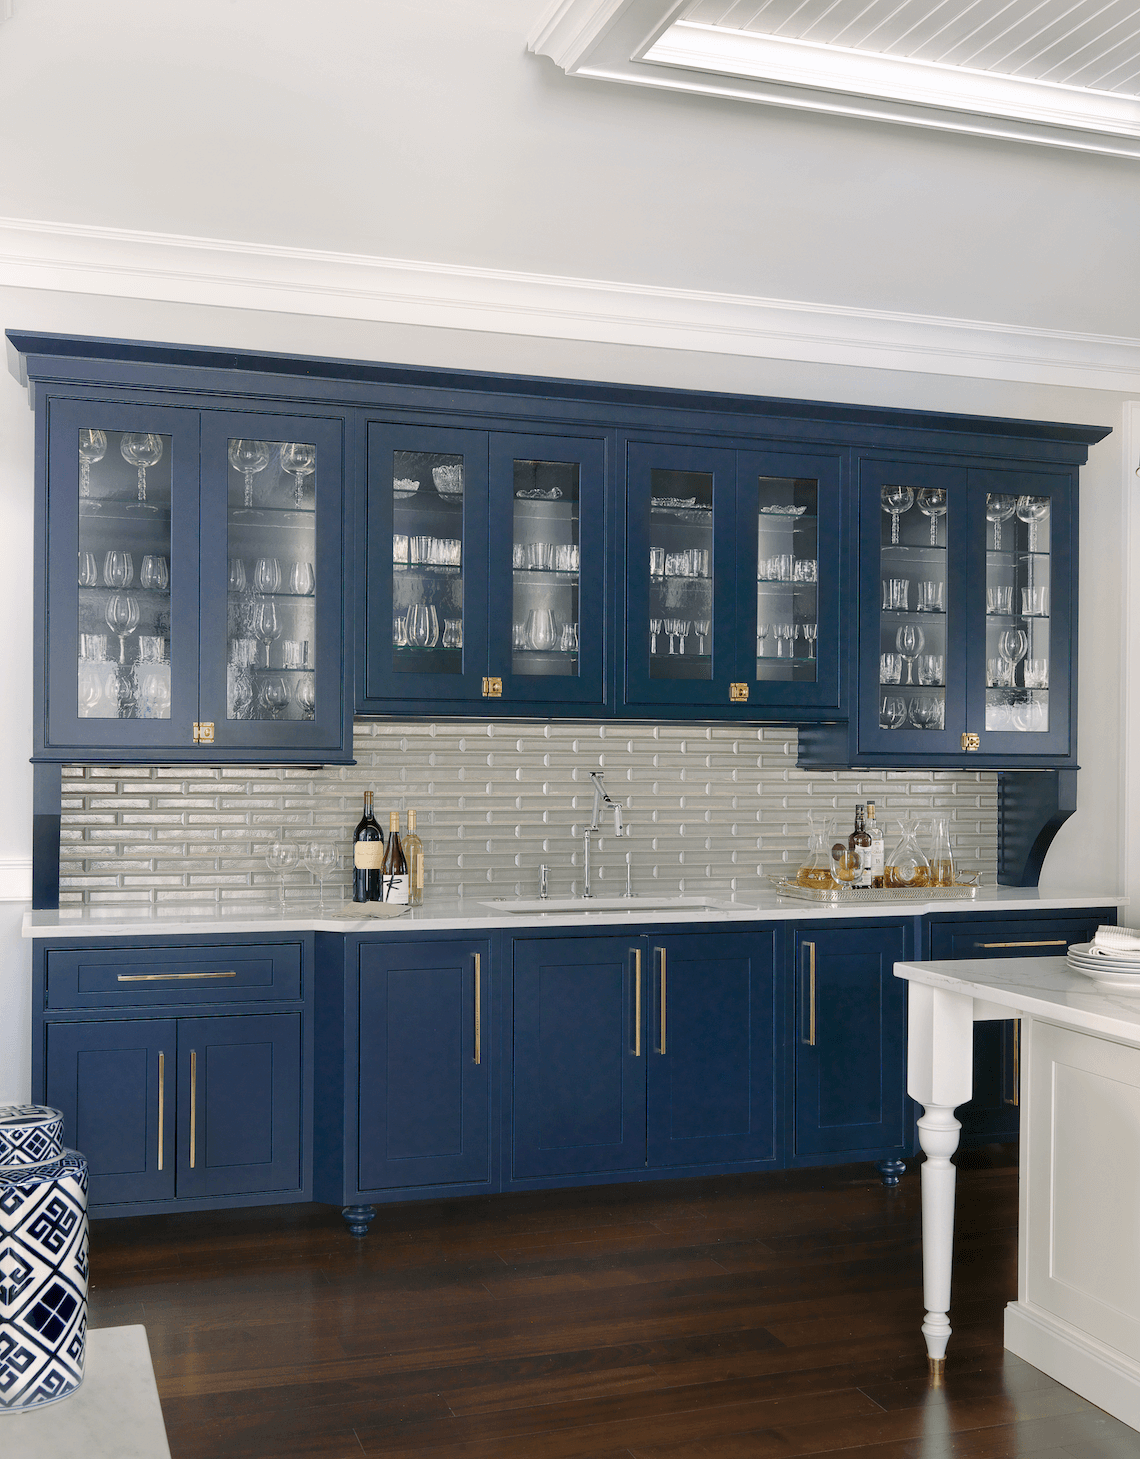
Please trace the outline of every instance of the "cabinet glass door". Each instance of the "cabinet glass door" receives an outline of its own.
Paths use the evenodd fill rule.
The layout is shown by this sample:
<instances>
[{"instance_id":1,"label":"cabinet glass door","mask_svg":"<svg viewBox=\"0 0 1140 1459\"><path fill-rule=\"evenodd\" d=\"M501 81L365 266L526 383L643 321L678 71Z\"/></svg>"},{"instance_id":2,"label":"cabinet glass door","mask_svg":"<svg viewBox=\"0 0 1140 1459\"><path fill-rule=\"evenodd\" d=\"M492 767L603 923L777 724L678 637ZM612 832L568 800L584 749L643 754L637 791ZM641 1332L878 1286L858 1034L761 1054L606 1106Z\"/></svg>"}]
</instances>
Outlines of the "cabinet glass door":
<instances>
[{"instance_id":1,"label":"cabinet glass door","mask_svg":"<svg viewBox=\"0 0 1140 1459\"><path fill-rule=\"evenodd\" d=\"M964 723L967 650L964 564L968 532L965 470L897 462L863 461L860 475L862 559L860 745L911 757L960 751Z\"/></svg>"},{"instance_id":2,"label":"cabinet glass door","mask_svg":"<svg viewBox=\"0 0 1140 1459\"><path fill-rule=\"evenodd\" d=\"M198 417L194 412L67 401L52 403L49 425L50 568L47 587L53 650L49 667L49 744L144 748L183 741L173 724L189 728L197 709L197 601Z\"/></svg>"},{"instance_id":3,"label":"cabinet glass door","mask_svg":"<svg viewBox=\"0 0 1140 1459\"><path fill-rule=\"evenodd\" d=\"M366 698L439 701L480 699L486 667L487 515L487 435L482 432L373 424L368 436Z\"/></svg>"},{"instance_id":4,"label":"cabinet glass door","mask_svg":"<svg viewBox=\"0 0 1140 1459\"><path fill-rule=\"evenodd\" d=\"M751 682L750 700L760 704L839 705L839 499L840 457L739 453L737 461L741 599L738 611L741 638L738 648L738 678ZM745 545L754 543L756 551L755 570L744 568L751 556Z\"/></svg>"},{"instance_id":5,"label":"cabinet glass door","mask_svg":"<svg viewBox=\"0 0 1140 1459\"><path fill-rule=\"evenodd\" d=\"M491 673L503 677L503 701L603 703L604 561L604 442L597 440L497 434L490 441L490 493L494 523L511 523L511 532L492 531L490 545Z\"/></svg>"},{"instance_id":6,"label":"cabinet glass door","mask_svg":"<svg viewBox=\"0 0 1140 1459\"><path fill-rule=\"evenodd\" d=\"M735 452L639 443L628 446L627 509L627 702L688 705L729 703L729 686L736 668Z\"/></svg>"},{"instance_id":7,"label":"cabinet glass door","mask_svg":"<svg viewBox=\"0 0 1140 1459\"><path fill-rule=\"evenodd\" d=\"M1054 583L1069 581L1071 542L1069 477L1010 472L970 471L973 541L984 538L984 584L979 570L971 579L971 640L975 653L968 686L968 730L979 732L983 747L991 753L1056 755L1068 751L1069 647L1068 596L1053 596ZM979 552L970 558L980 566L983 554ZM980 630L984 624L984 665Z\"/></svg>"}]
</instances>

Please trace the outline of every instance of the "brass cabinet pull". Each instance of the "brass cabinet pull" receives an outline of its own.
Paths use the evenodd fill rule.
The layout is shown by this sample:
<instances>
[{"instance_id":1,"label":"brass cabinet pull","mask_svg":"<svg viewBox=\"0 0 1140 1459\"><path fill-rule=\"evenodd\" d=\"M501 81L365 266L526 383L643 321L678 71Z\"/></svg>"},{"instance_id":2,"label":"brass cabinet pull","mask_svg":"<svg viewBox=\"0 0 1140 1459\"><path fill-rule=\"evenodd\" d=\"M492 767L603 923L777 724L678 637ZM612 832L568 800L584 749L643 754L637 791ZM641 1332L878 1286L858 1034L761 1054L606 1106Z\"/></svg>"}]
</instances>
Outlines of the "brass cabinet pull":
<instances>
[{"instance_id":1,"label":"brass cabinet pull","mask_svg":"<svg viewBox=\"0 0 1140 1459\"><path fill-rule=\"evenodd\" d=\"M484 677L482 681L482 691L483 697L501 697L503 692L502 685L502 678L497 676L492 677Z\"/></svg>"},{"instance_id":2,"label":"brass cabinet pull","mask_svg":"<svg viewBox=\"0 0 1140 1459\"><path fill-rule=\"evenodd\" d=\"M477 1065L481 1063L481 956L477 951L474 955L474 1061Z\"/></svg>"},{"instance_id":3,"label":"brass cabinet pull","mask_svg":"<svg viewBox=\"0 0 1140 1459\"><path fill-rule=\"evenodd\" d=\"M983 949L1011 948L1020 947L1050 947L1054 946L1067 947L1067 939L1054 939L1052 940L1035 940L980 943L979 947Z\"/></svg>"},{"instance_id":4,"label":"brass cabinet pull","mask_svg":"<svg viewBox=\"0 0 1140 1459\"><path fill-rule=\"evenodd\" d=\"M215 727L213 722L193 722L193 743L213 743L215 736Z\"/></svg>"},{"instance_id":5,"label":"brass cabinet pull","mask_svg":"<svg viewBox=\"0 0 1140 1459\"><path fill-rule=\"evenodd\" d=\"M191 1087L190 1091L189 1148L189 1166L192 1170L195 1165L196 1123L196 1051L192 1049L190 1053L190 1069Z\"/></svg>"},{"instance_id":6,"label":"brass cabinet pull","mask_svg":"<svg viewBox=\"0 0 1140 1459\"><path fill-rule=\"evenodd\" d=\"M803 944L809 955L808 980L808 995L809 999L808 1016L808 1036L806 1040L806 1045L814 1047L817 1041L816 1034L816 950L814 942L807 942Z\"/></svg>"},{"instance_id":7,"label":"brass cabinet pull","mask_svg":"<svg viewBox=\"0 0 1140 1459\"><path fill-rule=\"evenodd\" d=\"M157 1152L157 1167L160 1172L163 1168L164 1156L163 1142L164 1138L164 1051L158 1051L158 1129Z\"/></svg>"},{"instance_id":8,"label":"brass cabinet pull","mask_svg":"<svg viewBox=\"0 0 1140 1459\"><path fill-rule=\"evenodd\" d=\"M216 979L237 977L237 973L234 969L226 971L209 971L157 974L139 975L117 974L117 982L182 980L191 979Z\"/></svg>"},{"instance_id":9,"label":"brass cabinet pull","mask_svg":"<svg viewBox=\"0 0 1140 1459\"><path fill-rule=\"evenodd\" d=\"M634 1020L635 1024L634 1039L634 1057L641 1057L641 949L633 949L635 964L635 997Z\"/></svg>"},{"instance_id":10,"label":"brass cabinet pull","mask_svg":"<svg viewBox=\"0 0 1140 1459\"><path fill-rule=\"evenodd\" d=\"M735 703L740 703L747 702L749 697L749 683L734 682L729 685L729 694L730 702Z\"/></svg>"},{"instance_id":11,"label":"brass cabinet pull","mask_svg":"<svg viewBox=\"0 0 1140 1459\"><path fill-rule=\"evenodd\" d=\"M963 732L960 741L962 750L968 752L978 751L980 748L980 734L971 732Z\"/></svg>"},{"instance_id":12,"label":"brass cabinet pull","mask_svg":"<svg viewBox=\"0 0 1140 1459\"><path fill-rule=\"evenodd\" d=\"M667 997L666 986L667 969L665 948L660 948L656 950L659 956L659 1045L657 1051L661 1056L666 1054L666 1003Z\"/></svg>"}]
</instances>

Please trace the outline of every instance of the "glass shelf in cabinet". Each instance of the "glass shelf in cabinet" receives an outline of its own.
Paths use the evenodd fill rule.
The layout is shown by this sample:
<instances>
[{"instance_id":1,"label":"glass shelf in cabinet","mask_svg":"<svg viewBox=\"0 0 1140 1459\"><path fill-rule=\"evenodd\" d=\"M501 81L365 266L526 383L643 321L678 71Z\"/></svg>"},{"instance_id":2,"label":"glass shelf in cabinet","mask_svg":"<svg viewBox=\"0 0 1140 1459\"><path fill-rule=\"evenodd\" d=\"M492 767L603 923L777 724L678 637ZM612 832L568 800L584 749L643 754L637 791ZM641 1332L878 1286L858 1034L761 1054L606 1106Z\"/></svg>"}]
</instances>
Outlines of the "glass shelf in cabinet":
<instances>
[{"instance_id":1,"label":"glass shelf in cabinet","mask_svg":"<svg viewBox=\"0 0 1140 1459\"><path fill-rule=\"evenodd\" d=\"M574 587L578 585L580 574L576 571L560 571L540 569L512 568L514 580L523 582L532 581L537 585L547 584Z\"/></svg>"},{"instance_id":2,"label":"glass shelf in cabinet","mask_svg":"<svg viewBox=\"0 0 1140 1459\"><path fill-rule=\"evenodd\" d=\"M916 618L920 620L942 618L947 616L946 610L894 609L881 609L881 615L882 619L909 619Z\"/></svg>"},{"instance_id":3,"label":"glass shelf in cabinet","mask_svg":"<svg viewBox=\"0 0 1140 1459\"><path fill-rule=\"evenodd\" d=\"M171 513L169 507L149 503L140 505L137 500L98 498L80 500L80 517L92 528L102 522L131 523L137 525L143 524L170 527Z\"/></svg>"},{"instance_id":4,"label":"glass shelf in cabinet","mask_svg":"<svg viewBox=\"0 0 1140 1459\"><path fill-rule=\"evenodd\" d=\"M916 544L897 544L883 543L880 547L881 558L885 560L902 560L909 561L926 559L933 561L945 560L947 549L944 545Z\"/></svg>"},{"instance_id":5,"label":"glass shelf in cabinet","mask_svg":"<svg viewBox=\"0 0 1140 1459\"><path fill-rule=\"evenodd\" d=\"M238 521L244 525L287 525L300 519L312 520L316 515L315 508L297 507L249 507L239 504L229 503L229 513L231 522Z\"/></svg>"},{"instance_id":6,"label":"glass shelf in cabinet","mask_svg":"<svg viewBox=\"0 0 1140 1459\"><path fill-rule=\"evenodd\" d=\"M393 571L432 577L445 577L452 578L461 576L463 570L461 566L455 565L431 564L412 564L400 562L393 562Z\"/></svg>"}]
</instances>

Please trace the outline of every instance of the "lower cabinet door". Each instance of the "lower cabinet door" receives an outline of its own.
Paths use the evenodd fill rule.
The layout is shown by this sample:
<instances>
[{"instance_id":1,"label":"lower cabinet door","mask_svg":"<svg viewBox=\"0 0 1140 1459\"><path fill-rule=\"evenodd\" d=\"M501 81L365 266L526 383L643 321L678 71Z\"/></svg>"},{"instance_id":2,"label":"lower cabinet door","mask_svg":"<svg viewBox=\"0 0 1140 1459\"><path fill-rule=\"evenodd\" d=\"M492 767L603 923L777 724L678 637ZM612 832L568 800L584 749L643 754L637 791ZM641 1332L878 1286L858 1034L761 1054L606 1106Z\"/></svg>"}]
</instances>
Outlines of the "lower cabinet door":
<instances>
[{"instance_id":1,"label":"lower cabinet door","mask_svg":"<svg viewBox=\"0 0 1140 1459\"><path fill-rule=\"evenodd\" d=\"M646 1043L644 1021L647 982L643 940L614 937L515 940L513 970L514 1036L513 1065L513 1177L518 1178L585 1174L643 1169L646 1161Z\"/></svg>"},{"instance_id":2,"label":"lower cabinet door","mask_svg":"<svg viewBox=\"0 0 1140 1459\"><path fill-rule=\"evenodd\" d=\"M911 955L909 924L801 928L795 935L795 974L797 994L795 1061L795 1154L827 1154L900 1148L904 1142L906 984L893 976L893 965Z\"/></svg>"},{"instance_id":3,"label":"lower cabinet door","mask_svg":"<svg viewBox=\"0 0 1140 1459\"><path fill-rule=\"evenodd\" d=\"M490 1176L489 944L485 941L417 942L413 945L361 946L359 957L358 1187L362 1191L447 1184L487 1182Z\"/></svg>"},{"instance_id":4,"label":"lower cabinet door","mask_svg":"<svg viewBox=\"0 0 1140 1459\"><path fill-rule=\"evenodd\" d=\"M648 1087L648 1164L657 1167L776 1159L775 1018L774 933L730 933L708 936L674 936L650 940Z\"/></svg>"},{"instance_id":5,"label":"lower cabinet door","mask_svg":"<svg viewBox=\"0 0 1140 1459\"><path fill-rule=\"evenodd\" d=\"M51 1022L46 1027L46 1072L45 1103L63 1112L65 1145L80 1151L88 1160L90 1175L89 1199L92 1206L169 1199L175 1196L177 1155L174 1138L177 1021L173 1019L143 1019L108 1022Z\"/></svg>"},{"instance_id":6,"label":"lower cabinet door","mask_svg":"<svg viewBox=\"0 0 1140 1459\"><path fill-rule=\"evenodd\" d=\"M301 1187L301 1013L186 1018L178 1020L178 1196L188 1197L295 1191Z\"/></svg>"}]
</instances>

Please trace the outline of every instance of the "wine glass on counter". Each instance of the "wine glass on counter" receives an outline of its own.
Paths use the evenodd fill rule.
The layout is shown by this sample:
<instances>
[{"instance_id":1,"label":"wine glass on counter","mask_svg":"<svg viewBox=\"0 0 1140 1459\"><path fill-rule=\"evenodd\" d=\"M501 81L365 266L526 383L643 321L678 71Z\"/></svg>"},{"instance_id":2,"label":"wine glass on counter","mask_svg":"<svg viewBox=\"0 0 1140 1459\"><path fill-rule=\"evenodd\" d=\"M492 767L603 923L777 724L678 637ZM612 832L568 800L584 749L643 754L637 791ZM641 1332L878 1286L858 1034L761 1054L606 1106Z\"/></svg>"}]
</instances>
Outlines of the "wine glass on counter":
<instances>
[{"instance_id":1,"label":"wine glass on counter","mask_svg":"<svg viewBox=\"0 0 1140 1459\"><path fill-rule=\"evenodd\" d=\"M304 478L315 471L316 449L312 443L291 442L282 444L280 457L282 470L295 477L294 500L296 506L300 507L302 502Z\"/></svg>"},{"instance_id":2,"label":"wine glass on counter","mask_svg":"<svg viewBox=\"0 0 1140 1459\"><path fill-rule=\"evenodd\" d=\"M244 476L244 506L250 509L253 505L253 477L267 466L271 457L271 448L267 442L254 440L234 439L229 442L228 456L231 467Z\"/></svg>"},{"instance_id":3,"label":"wine glass on counter","mask_svg":"<svg viewBox=\"0 0 1140 1459\"><path fill-rule=\"evenodd\" d=\"M339 861L339 851L334 843L326 841L313 841L304 848L303 864L318 881L319 887L319 912L324 912L324 896L323 891L324 881L330 873L336 869Z\"/></svg>"},{"instance_id":4,"label":"wine glass on counter","mask_svg":"<svg viewBox=\"0 0 1140 1459\"><path fill-rule=\"evenodd\" d=\"M285 839L283 834L279 833L266 849L266 863L270 871L280 876L280 891L281 913L285 913L285 874L297 865L297 847Z\"/></svg>"},{"instance_id":5,"label":"wine glass on counter","mask_svg":"<svg viewBox=\"0 0 1140 1459\"><path fill-rule=\"evenodd\" d=\"M86 510L97 510L100 504L90 502L90 466L102 460L106 453L107 447L106 435L102 430L92 429L80 429L78 449L80 463L80 496L86 503Z\"/></svg>"},{"instance_id":6,"label":"wine glass on counter","mask_svg":"<svg viewBox=\"0 0 1140 1459\"><path fill-rule=\"evenodd\" d=\"M147 502L147 486L146 471L160 461L164 453L162 436L152 433L125 433L122 438L120 448L123 458L137 468L137 505L145 507Z\"/></svg>"}]
</instances>

